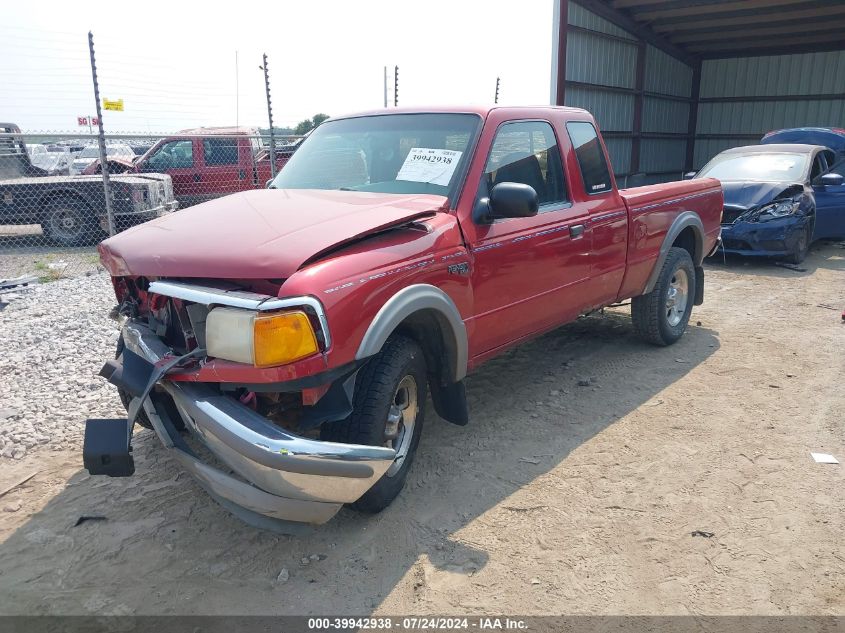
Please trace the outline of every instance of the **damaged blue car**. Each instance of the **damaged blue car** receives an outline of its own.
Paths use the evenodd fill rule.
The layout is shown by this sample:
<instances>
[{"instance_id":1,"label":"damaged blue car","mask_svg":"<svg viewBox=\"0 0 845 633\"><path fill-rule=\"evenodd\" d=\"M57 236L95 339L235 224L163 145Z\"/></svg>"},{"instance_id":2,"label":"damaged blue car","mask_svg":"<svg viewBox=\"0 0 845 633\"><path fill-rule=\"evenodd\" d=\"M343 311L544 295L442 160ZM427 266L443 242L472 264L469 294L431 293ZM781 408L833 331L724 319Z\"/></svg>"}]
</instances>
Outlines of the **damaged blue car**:
<instances>
[{"instance_id":1,"label":"damaged blue car","mask_svg":"<svg viewBox=\"0 0 845 633\"><path fill-rule=\"evenodd\" d=\"M696 178L712 177L722 181L725 202L722 219L722 249L728 253L779 258L797 264L805 258L813 241L824 238L845 236L845 179L841 173L845 168L845 161L838 160L835 151L823 146L788 143L751 146L732 148L717 155L696 174Z\"/></svg>"}]
</instances>

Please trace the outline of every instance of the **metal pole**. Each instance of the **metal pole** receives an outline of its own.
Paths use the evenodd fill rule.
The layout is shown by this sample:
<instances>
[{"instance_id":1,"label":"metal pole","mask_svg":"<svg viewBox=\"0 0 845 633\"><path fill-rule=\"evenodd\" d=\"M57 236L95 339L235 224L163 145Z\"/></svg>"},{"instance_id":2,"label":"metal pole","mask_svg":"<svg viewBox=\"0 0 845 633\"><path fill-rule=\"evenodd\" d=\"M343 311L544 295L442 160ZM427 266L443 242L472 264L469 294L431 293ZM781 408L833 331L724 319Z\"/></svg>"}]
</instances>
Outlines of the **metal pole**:
<instances>
[{"instance_id":1,"label":"metal pole","mask_svg":"<svg viewBox=\"0 0 845 633\"><path fill-rule=\"evenodd\" d=\"M263 55L263 66L268 114L268 117L270 129L270 158L271 176L275 179L276 173L275 137L273 121L269 79L267 55L265 52Z\"/></svg>"},{"instance_id":2,"label":"metal pole","mask_svg":"<svg viewBox=\"0 0 845 633\"><path fill-rule=\"evenodd\" d=\"M90 30L88 35L90 59L98 125L98 140L101 170L102 175L109 234L114 235L116 231L112 205L110 186L110 181L107 162L107 154L105 145L104 130L95 57L93 34Z\"/></svg>"},{"instance_id":3,"label":"metal pole","mask_svg":"<svg viewBox=\"0 0 845 633\"><path fill-rule=\"evenodd\" d=\"M384 104L384 108L388 108L388 71L387 66L384 66Z\"/></svg>"},{"instance_id":4,"label":"metal pole","mask_svg":"<svg viewBox=\"0 0 845 633\"><path fill-rule=\"evenodd\" d=\"M496 79L496 84L494 102L496 104L498 104L499 92L500 83L500 79L498 76Z\"/></svg>"}]
</instances>

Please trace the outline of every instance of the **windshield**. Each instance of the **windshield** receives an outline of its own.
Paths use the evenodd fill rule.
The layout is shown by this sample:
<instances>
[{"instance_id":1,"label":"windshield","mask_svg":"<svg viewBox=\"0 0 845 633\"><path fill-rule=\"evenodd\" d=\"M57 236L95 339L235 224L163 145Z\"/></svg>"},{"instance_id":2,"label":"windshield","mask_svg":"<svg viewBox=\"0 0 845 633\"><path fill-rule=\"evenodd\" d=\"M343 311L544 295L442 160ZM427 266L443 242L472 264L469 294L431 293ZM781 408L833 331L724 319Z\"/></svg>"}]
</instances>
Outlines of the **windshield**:
<instances>
[{"instance_id":1,"label":"windshield","mask_svg":"<svg viewBox=\"0 0 845 633\"><path fill-rule=\"evenodd\" d=\"M437 113L383 115L328 121L319 126L293 155L271 185L275 188L308 189L329 189L388 193L449 195L456 184L463 167L469 159L470 146L480 122L478 115Z\"/></svg>"},{"instance_id":2,"label":"windshield","mask_svg":"<svg viewBox=\"0 0 845 633\"><path fill-rule=\"evenodd\" d=\"M743 154L723 153L715 157L699 172L698 177L710 177L725 181L804 181L810 155L793 153L757 153Z\"/></svg>"}]
</instances>

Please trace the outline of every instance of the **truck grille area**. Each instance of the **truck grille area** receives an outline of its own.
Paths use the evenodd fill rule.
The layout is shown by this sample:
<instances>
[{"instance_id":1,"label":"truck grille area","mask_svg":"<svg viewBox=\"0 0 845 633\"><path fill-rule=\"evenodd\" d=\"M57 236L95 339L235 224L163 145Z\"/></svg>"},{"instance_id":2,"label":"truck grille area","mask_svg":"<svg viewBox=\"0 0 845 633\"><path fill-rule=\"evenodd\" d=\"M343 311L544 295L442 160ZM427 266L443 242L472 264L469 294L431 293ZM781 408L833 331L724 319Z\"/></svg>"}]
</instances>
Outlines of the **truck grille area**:
<instances>
[{"instance_id":1,"label":"truck grille area","mask_svg":"<svg viewBox=\"0 0 845 633\"><path fill-rule=\"evenodd\" d=\"M205 346L205 321L208 311L206 306L173 299L158 295L152 295L146 310L120 310L131 316L132 312L139 314L140 318L146 321L150 329L177 354L185 354L197 348Z\"/></svg>"}]
</instances>

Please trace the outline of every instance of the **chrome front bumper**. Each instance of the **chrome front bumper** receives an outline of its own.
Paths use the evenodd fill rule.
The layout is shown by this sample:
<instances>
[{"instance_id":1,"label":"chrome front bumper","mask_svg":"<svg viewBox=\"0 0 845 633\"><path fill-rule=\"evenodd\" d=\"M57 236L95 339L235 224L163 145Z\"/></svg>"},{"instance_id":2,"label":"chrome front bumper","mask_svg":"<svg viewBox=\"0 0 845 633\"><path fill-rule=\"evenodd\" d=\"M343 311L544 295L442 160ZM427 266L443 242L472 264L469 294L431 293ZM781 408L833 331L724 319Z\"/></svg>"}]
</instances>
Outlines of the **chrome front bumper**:
<instances>
[{"instance_id":1,"label":"chrome front bumper","mask_svg":"<svg viewBox=\"0 0 845 633\"><path fill-rule=\"evenodd\" d=\"M204 463L175 444L152 400L148 398L143 402L144 409L163 443L214 497L256 514L283 520L318 524L326 522L346 503L354 502L379 480L393 462L396 452L391 448L317 441L295 435L277 426L250 408L206 384L162 380L157 385L171 397L187 429L204 443L213 454L247 482ZM122 329L126 348L154 364L173 354L167 345L146 326L136 321L128 321Z\"/></svg>"}]
</instances>

